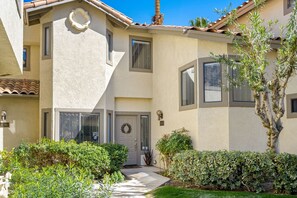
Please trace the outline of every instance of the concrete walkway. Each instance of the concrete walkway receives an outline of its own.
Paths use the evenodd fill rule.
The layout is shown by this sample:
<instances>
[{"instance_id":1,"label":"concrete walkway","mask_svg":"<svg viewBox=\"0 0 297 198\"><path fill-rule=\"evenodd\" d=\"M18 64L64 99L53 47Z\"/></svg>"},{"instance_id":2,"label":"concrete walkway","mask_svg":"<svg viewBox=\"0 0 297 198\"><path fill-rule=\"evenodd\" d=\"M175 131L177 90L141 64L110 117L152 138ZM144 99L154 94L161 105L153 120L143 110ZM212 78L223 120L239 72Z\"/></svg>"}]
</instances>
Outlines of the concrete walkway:
<instances>
[{"instance_id":1,"label":"concrete walkway","mask_svg":"<svg viewBox=\"0 0 297 198\"><path fill-rule=\"evenodd\" d=\"M170 179L162 176L156 173L161 171L161 169L154 167L140 167L142 168L137 168L123 169L121 170L124 175L130 179L128 180L127 180L122 183L115 185L112 197L119 197L126 198L124 197L131 198L129 197L137 198L141 198L145 197L144 194L153 190L161 186L170 180Z\"/></svg>"}]
</instances>

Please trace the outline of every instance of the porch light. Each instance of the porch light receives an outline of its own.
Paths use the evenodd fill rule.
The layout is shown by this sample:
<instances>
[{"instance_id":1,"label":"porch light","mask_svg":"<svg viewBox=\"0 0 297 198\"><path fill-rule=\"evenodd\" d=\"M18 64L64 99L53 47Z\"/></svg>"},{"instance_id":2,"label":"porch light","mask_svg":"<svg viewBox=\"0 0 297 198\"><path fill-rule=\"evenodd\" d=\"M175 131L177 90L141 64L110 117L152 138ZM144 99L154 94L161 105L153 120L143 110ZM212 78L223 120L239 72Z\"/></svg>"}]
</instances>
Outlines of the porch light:
<instances>
[{"instance_id":1,"label":"porch light","mask_svg":"<svg viewBox=\"0 0 297 198\"><path fill-rule=\"evenodd\" d=\"M0 127L9 127L9 122L5 119L7 119L7 112L6 111L2 111L1 114Z\"/></svg>"},{"instance_id":2,"label":"porch light","mask_svg":"<svg viewBox=\"0 0 297 198\"><path fill-rule=\"evenodd\" d=\"M159 121L163 119L163 112L160 110L159 109L156 113L158 117L158 119Z\"/></svg>"}]
</instances>

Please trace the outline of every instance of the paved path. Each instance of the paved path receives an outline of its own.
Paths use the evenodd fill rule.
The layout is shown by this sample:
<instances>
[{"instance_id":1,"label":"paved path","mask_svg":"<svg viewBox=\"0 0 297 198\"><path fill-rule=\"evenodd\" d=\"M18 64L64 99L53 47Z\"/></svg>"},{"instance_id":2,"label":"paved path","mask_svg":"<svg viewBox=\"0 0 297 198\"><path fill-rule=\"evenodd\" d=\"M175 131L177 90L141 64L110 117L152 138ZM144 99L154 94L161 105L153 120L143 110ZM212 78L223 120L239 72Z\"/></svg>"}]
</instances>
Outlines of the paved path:
<instances>
[{"instance_id":1,"label":"paved path","mask_svg":"<svg viewBox=\"0 0 297 198\"><path fill-rule=\"evenodd\" d=\"M161 169L154 167L140 167L142 168L121 169L122 173L127 176L130 180L127 180L122 183L116 185L114 189L113 195L112 197L118 198L116 197L129 198L131 197L136 198L141 198L145 197L144 194L155 189L169 181L170 179L155 173L161 171Z\"/></svg>"}]
</instances>

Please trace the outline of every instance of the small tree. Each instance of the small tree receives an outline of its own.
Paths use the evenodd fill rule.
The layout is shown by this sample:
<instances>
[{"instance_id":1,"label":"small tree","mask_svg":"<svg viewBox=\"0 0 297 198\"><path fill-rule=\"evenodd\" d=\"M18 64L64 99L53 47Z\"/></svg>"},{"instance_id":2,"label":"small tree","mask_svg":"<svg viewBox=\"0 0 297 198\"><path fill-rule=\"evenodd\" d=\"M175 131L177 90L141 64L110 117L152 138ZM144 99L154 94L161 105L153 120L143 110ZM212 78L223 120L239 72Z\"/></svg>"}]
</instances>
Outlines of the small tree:
<instances>
[{"instance_id":1,"label":"small tree","mask_svg":"<svg viewBox=\"0 0 297 198\"><path fill-rule=\"evenodd\" d=\"M161 139L160 138L156 144L156 149L160 152L161 156L161 160L164 162L165 170L167 171L175 154L185 150L191 150L193 149L191 137L185 133L189 132L184 128L181 129L178 129L173 131L171 134L168 134L164 135Z\"/></svg>"},{"instance_id":2,"label":"small tree","mask_svg":"<svg viewBox=\"0 0 297 198\"><path fill-rule=\"evenodd\" d=\"M269 21L267 25L260 16L259 10L265 1L261 0L254 0L256 7L254 11L249 14L250 25L239 24L233 20L232 23L240 33L240 36L236 36L236 34L230 31L230 35L234 36L233 46L235 51L238 55L241 61L238 61L233 58L224 55L214 56L220 63L224 63L230 68L235 70L238 75L236 79L229 77L231 85L236 86L241 86L244 82L248 84L253 92L255 103L255 112L261 120L263 125L267 130L268 141L267 145L269 149L275 152L279 152L278 145L279 136L283 129L282 118L285 112L285 101L286 89L290 78L296 74L297 66L297 3L294 9L287 24L281 28L281 36L285 37L280 39L280 48L276 50L271 47L271 42L274 37L272 30L277 22ZM268 53L276 52L276 57L272 68L268 59ZM236 17L230 15L230 19L235 19Z\"/></svg>"},{"instance_id":3,"label":"small tree","mask_svg":"<svg viewBox=\"0 0 297 198\"><path fill-rule=\"evenodd\" d=\"M190 19L190 24L191 26L195 26L200 28L204 28L209 27L207 26L211 23L210 22L207 18L200 17L195 18L197 19L191 20Z\"/></svg>"}]
</instances>

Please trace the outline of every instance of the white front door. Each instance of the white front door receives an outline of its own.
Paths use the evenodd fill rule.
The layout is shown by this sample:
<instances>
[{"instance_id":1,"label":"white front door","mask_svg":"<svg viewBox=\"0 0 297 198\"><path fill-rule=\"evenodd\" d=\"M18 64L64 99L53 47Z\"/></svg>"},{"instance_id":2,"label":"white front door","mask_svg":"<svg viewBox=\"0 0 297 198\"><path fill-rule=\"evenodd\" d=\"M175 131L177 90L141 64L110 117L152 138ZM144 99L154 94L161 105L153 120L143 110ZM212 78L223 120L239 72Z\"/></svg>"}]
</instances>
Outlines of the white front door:
<instances>
[{"instance_id":1,"label":"white front door","mask_svg":"<svg viewBox=\"0 0 297 198\"><path fill-rule=\"evenodd\" d=\"M134 165L138 164L137 161L137 150L138 146L137 142L137 116L129 116L120 115L116 116L116 125L115 129L116 129L115 133L116 139L116 143L124 145L128 147L128 159L126 163L124 164L129 165Z\"/></svg>"}]
</instances>

